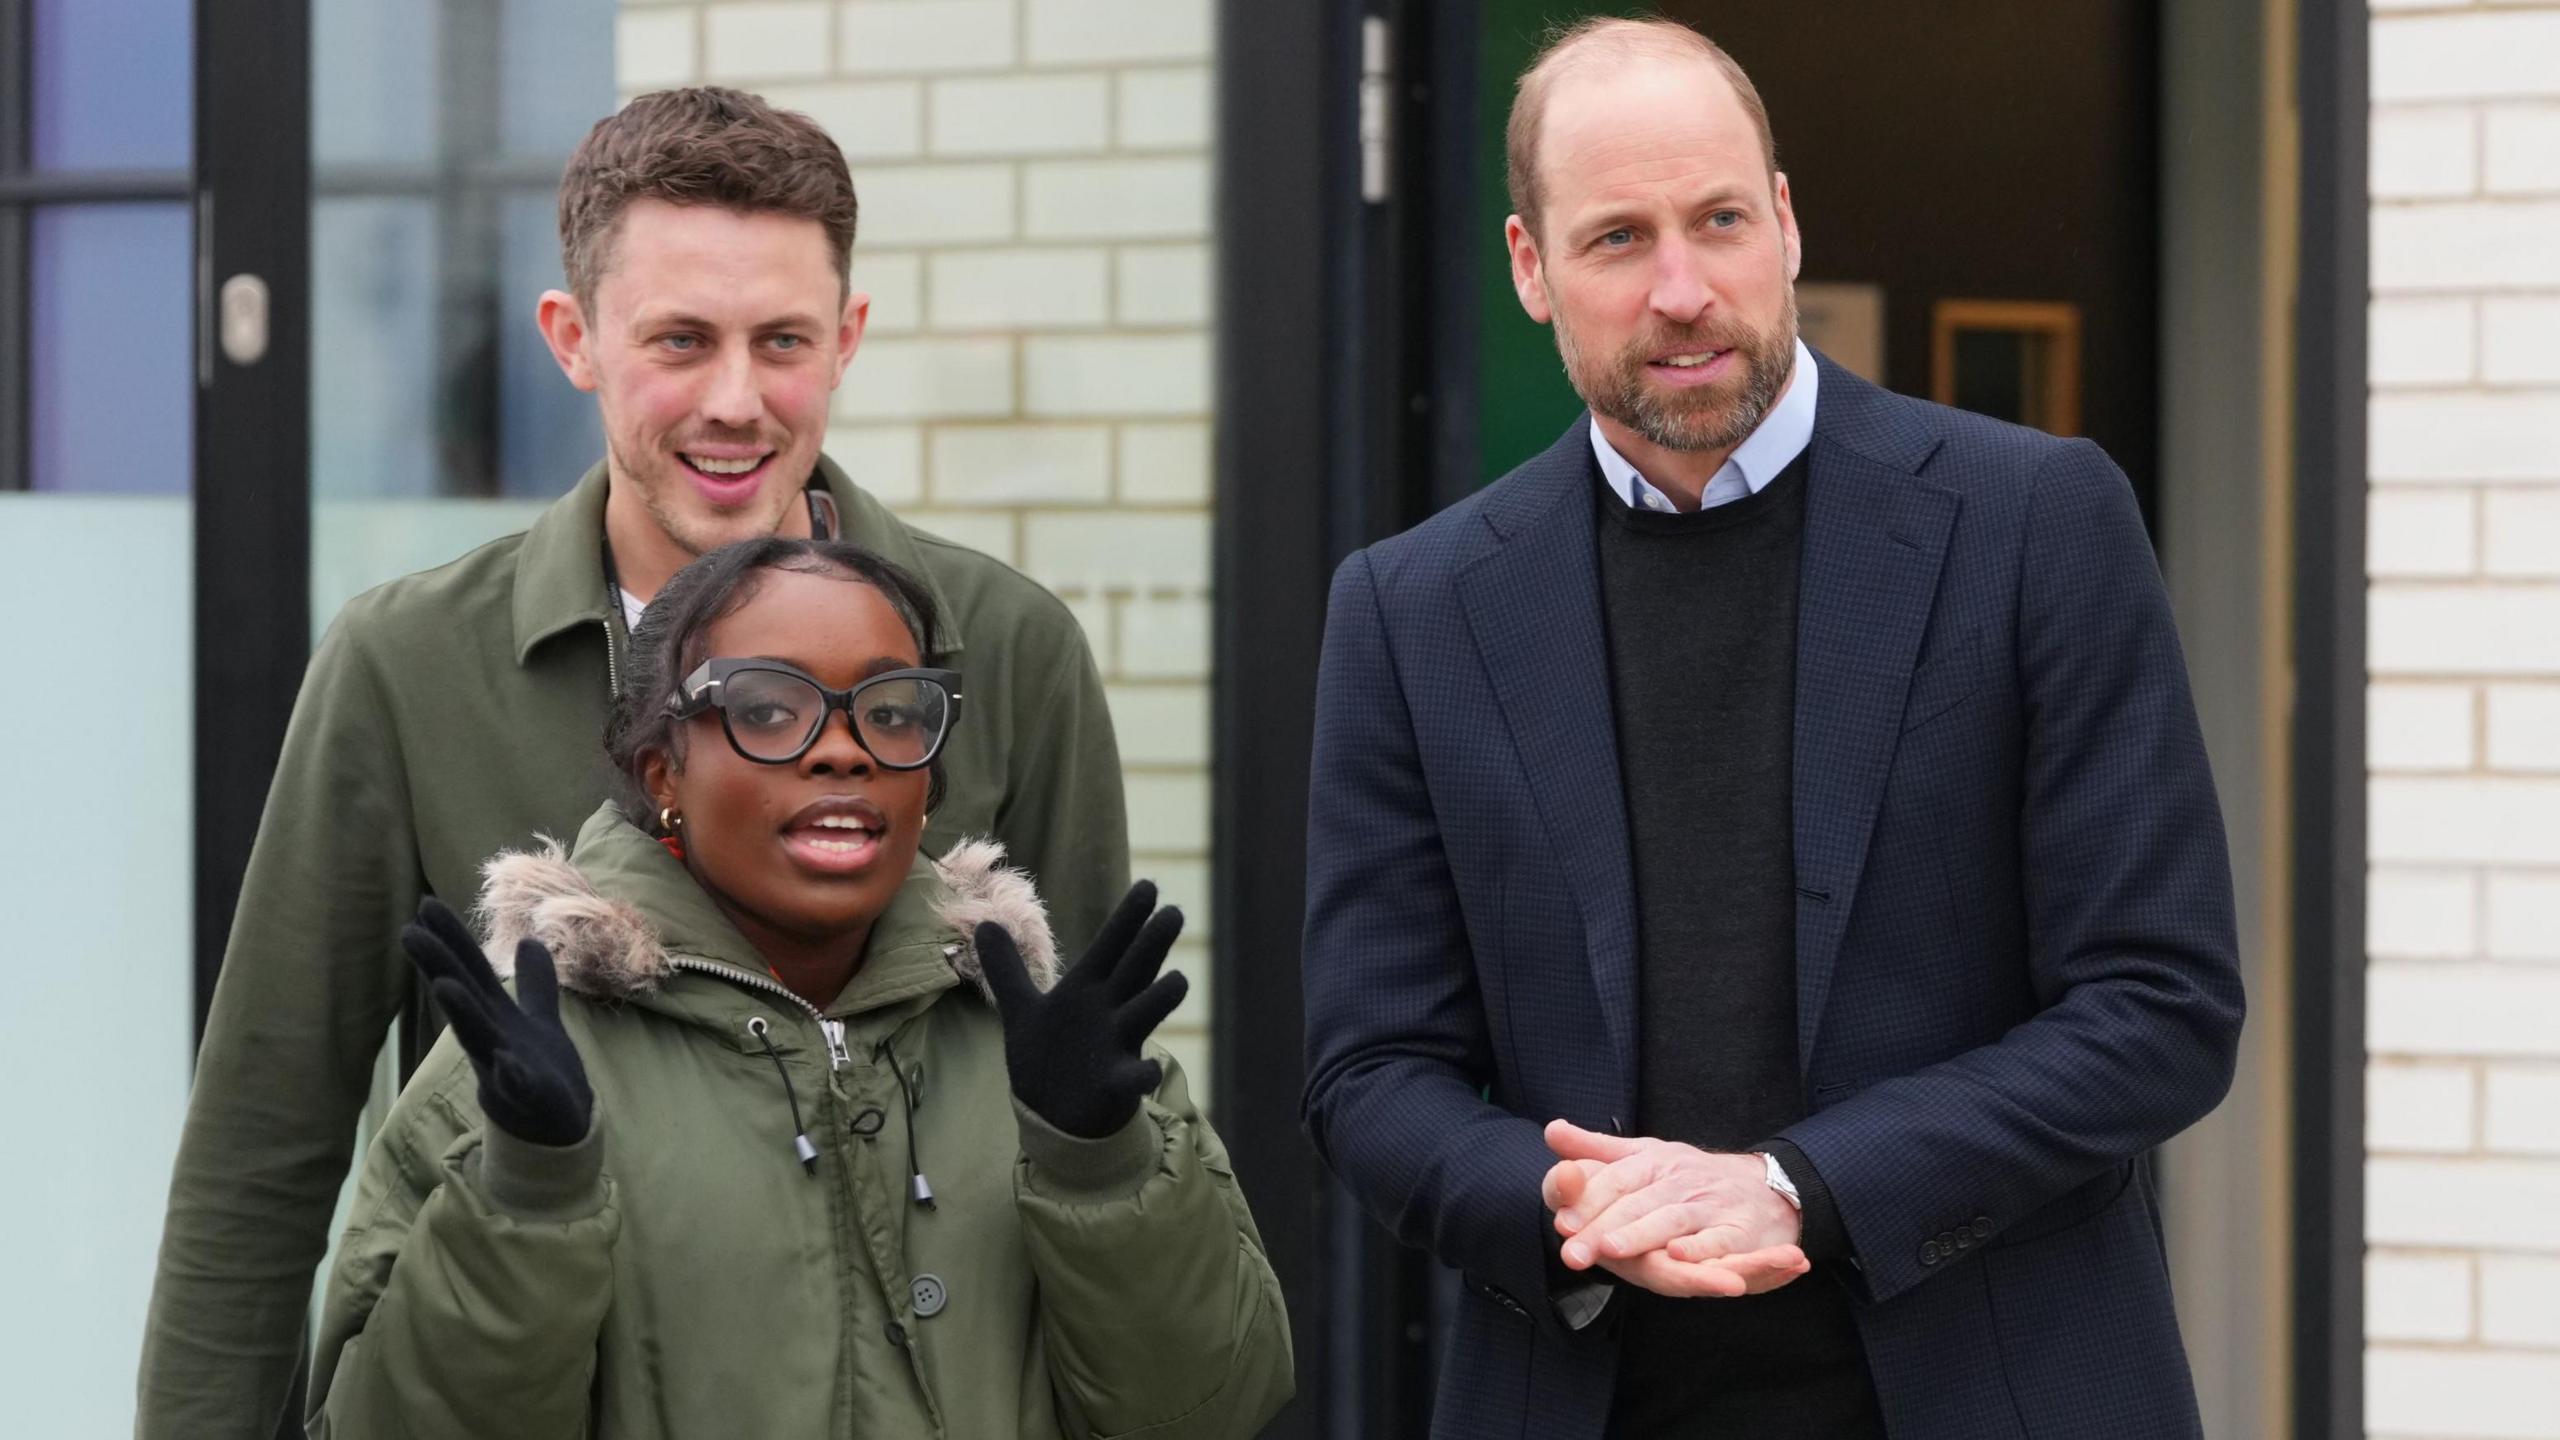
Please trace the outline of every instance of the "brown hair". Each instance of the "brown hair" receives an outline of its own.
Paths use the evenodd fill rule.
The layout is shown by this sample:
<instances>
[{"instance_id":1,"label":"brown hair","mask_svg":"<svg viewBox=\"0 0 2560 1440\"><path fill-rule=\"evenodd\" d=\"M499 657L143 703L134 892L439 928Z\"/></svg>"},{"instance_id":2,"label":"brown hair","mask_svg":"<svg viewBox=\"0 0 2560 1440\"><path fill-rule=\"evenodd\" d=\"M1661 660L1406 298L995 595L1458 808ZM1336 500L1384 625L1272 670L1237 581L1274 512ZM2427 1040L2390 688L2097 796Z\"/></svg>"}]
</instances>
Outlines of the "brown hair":
<instances>
[{"instance_id":1,"label":"brown hair","mask_svg":"<svg viewBox=\"0 0 2560 1440\"><path fill-rule=\"evenodd\" d=\"M1602 60L1621 61L1640 58L1705 60L1713 65L1731 85L1754 124L1770 171L1777 169L1775 142L1765 105L1747 74L1728 52L1689 26L1666 18L1593 17L1555 29L1521 75L1506 129L1507 179L1511 204L1533 238L1539 236L1543 194L1536 166L1548 93L1565 73Z\"/></svg>"},{"instance_id":2,"label":"brown hair","mask_svg":"<svg viewBox=\"0 0 2560 1440\"><path fill-rule=\"evenodd\" d=\"M570 158L560 186L559 219L564 275L582 307L591 311L626 209L634 199L654 198L680 205L712 205L739 212L772 212L818 221L826 233L838 274L848 283L858 206L852 181L841 151L824 130L806 115L776 108L757 96L726 88L694 87L643 94L595 125Z\"/></svg>"}]
</instances>

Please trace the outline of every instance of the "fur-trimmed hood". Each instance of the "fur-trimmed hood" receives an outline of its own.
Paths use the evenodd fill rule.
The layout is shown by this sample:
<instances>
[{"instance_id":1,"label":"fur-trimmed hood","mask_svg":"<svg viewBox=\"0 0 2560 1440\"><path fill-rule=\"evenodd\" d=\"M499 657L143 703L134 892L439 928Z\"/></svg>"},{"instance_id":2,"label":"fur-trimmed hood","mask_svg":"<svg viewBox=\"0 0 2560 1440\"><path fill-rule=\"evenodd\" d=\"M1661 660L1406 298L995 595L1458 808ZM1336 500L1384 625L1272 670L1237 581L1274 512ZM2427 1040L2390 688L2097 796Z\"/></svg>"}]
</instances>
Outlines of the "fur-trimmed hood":
<instances>
[{"instance_id":1,"label":"fur-trimmed hood","mask_svg":"<svg viewBox=\"0 0 2560 1440\"><path fill-rule=\"evenodd\" d=\"M502 852L485 863L476 915L493 967L510 976L517 944L526 937L539 940L552 952L562 986L599 999L632 999L653 993L674 970L660 927L638 904L603 893L558 841L544 836L533 850ZM941 860L924 862L907 886L931 885L930 912L949 933L942 952L955 972L992 1003L993 996L980 967L973 938L979 923L993 921L1012 936L1034 983L1046 990L1059 973L1055 943L1045 906L1028 875L1004 864L1005 847L991 839L958 842Z\"/></svg>"}]
</instances>

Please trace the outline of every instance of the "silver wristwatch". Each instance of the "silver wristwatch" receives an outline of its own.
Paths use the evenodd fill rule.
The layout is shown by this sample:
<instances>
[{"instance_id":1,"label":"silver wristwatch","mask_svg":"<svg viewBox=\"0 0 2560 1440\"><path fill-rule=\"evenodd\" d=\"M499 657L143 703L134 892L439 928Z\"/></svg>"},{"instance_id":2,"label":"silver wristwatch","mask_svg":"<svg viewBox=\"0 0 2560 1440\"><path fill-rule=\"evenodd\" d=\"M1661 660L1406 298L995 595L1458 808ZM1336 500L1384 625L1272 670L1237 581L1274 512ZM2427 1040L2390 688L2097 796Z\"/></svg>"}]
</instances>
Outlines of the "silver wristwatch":
<instances>
[{"instance_id":1,"label":"silver wristwatch","mask_svg":"<svg viewBox=\"0 0 2560 1440\"><path fill-rule=\"evenodd\" d=\"M1790 1206L1800 1212L1803 1208L1802 1198L1796 1186L1775 1156L1766 1152L1758 1152L1766 1167L1766 1182L1769 1188L1781 1195Z\"/></svg>"}]
</instances>

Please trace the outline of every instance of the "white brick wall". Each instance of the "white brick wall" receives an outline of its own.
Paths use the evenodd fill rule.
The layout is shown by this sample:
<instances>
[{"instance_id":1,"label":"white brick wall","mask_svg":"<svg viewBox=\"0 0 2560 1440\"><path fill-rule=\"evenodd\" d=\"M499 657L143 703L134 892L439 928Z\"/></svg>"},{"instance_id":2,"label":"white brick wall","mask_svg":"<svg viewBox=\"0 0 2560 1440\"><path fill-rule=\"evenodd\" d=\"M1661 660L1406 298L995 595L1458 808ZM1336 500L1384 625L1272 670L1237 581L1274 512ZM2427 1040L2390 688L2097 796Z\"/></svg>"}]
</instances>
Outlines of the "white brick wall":
<instances>
[{"instance_id":1,"label":"white brick wall","mask_svg":"<svg viewBox=\"0 0 2560 1440\"><path fill-rule=\"evenodd\" d=\"M2497 384L2560 384L2560 294L2492 297L2480 301L2482 379Z\"/></svg>"},{"instance_id":2,"label":"white brick wall","mask_svg":"<svg viewBox=\"0 0 2560 1440\"><path fill-rule=\"evenodd\" d=\"M849 75L1010 69L1017 59L1018 0L850 0L840 7L836 54L838 70Z\"/></svg>"},{"instance_id":3,"label":"white brick wall","mask_svg":"<svg viewBox=\"0 0 2560 1440\"><path fill-rule=\"evenodd\" d=\"M2398 1254L2373 1256L2366 1265L2366 1330L2375 1339L2426 1341L2461 1341L2474 1335L2473 1259L2463 1254Z\"/></svg>"},{"instance_id":4,"label":"white brick wall","mask_svg":"<svg viewBox=\"0 0 2560 1440\"><path fill-rule=\"evenodd\" d=\"M2481 1262L2480 1327L2483 1337L2493 1342L2560 1350L2560 1305L2552 1301L2560 1292L2560 1259L2512 1256L2487 1258Z\"/></svg>"},{"instance_id":5,"label":"white brick wall","mask_svg":"<svg viewBox=\"0 0 2560 1440\"><path fill-rule=\"evenodd\" d=\"M1111 82L1107 74L978 77L937 80L930 87L930 146L935 153L978 156L1092 152L1106 147L1110 124Z\"/></svg>"},{"instance_id":6,"label":"white brick wall","mask_svg":"<svg viewBox=\"0 0 2560 1440\"><path fill-rule=\"evenodd\" d=\"M740 83L828 74L830 14L825 0L738 0L734 3L709 8L704 15L706 77L715 81Z\"/></svg>"},{"instance_id":7,"label":"white brick wall","mask_svg":"<svg viewBox=\"0 0 2560 1440\"><path fill-rule=\"evenodd\" d=\"M2378 386L2405 386L2464 383L2475 377L2479 307L2470 297L2377 299L2369 314L2369 379Z\"/></svg>"},{"instance_id":8,"label":"white brick wall","mask_svg":"<svg viewBox=\"0 0 2560 1440\"><path fill-rule=\"evenodd\" d=\"M2373 1346L2367 1351L2366 1418L2369 1433L2438 1437L2481 1437L2485 1440L2560 1440L2560 1411L2550 1400L2560 1392L2560 1354L2506 1350Z\"/></svg>"},{"instance_id":9,"label":"white brick wall","mask_svg":"<svg viewBox=\"0 0 2560 1440\"><path fill-rule=\"evenodd\" d=\"M2367 1172L2367 1427L2375 1436L2560 1437L2560 747L2560 0L2376 0L2372 25L2372 257L2368 665L2369 790Z\"/></svg>"},{"instance_id":10,"label":"white brick wall","mask_svg":"<svg viewBox=\"0 0 2560 1440\"><path fill-rule=\"evenodd\" d=\"M1089 328L1108 324L1110 273L1108 252L1099 248L953 250L930 257L930 317L934 327L947 330L1017 330L1039 328Z\"/></svg>"},{"instance_id":11,"label":"white brick wall","mask_svg":"<svg viewBox=\"0 0 2560 1440\"><path fill-rule=\"evenodd\" d=\"M2560 874L2547 872L2491 873L2487 882L2486 925L2488 954L2495 959L2560 961Z\"/></svg>"},{"instance_id":12,"label":"white brick wall","mask_svg":"<svg viewBox=\"0 0 2560 1440\"><path fill-rule=\"evenodd\" d=\"M913 158L924 149L923 86L913 81L880 81L773 84L759 87L759 92L774 103L812 116L833 136L851 164L860 167L871 161Z\"/></svg>"},{"instance_id":13,"label":"white brick wall","mask_svg":"<svg viewBox=\"0 0 2560 1440\"><path fill-rule=\"evenodd\" d=\"M854 282L873 297L871 329L838 394L828 452L910 521L1017 565L1057 591L1084 627L1105 680L1124 756L1136 868L1189 916L1175 962L1190 974L1192 994L1164 1032L1199 1093L1208 1083L1209 640L1212 0L623 0L616 70L624 94L684 83L735 83L816 118L848 154L862 203Z\"/></svg>"}]
</instances>

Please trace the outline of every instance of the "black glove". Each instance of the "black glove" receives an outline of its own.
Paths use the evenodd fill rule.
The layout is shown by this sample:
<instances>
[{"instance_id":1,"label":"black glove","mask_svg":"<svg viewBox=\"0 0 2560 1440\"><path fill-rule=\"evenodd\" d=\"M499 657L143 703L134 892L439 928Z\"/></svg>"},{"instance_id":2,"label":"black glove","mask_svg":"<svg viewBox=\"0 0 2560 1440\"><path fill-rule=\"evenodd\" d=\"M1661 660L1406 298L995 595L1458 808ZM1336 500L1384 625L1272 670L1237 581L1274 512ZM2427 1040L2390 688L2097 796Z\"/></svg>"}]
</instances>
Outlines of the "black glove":
<instances>
[{"instance_id":1,"label":"black glove","mask_svg":"<svg viewBox=\"0 0 2560 1440\"><path fill-rule=\"evenodd\" d=\"M451 909L430 895L421 904L418 920L404 927L400 942L428 983L479 1077L478 1101L491 1122L520 1140L543 1145L569 1147L587 1136L593 1096L581 1061L560 1020L557 975L549 949L531 937L518 942L515 972L522 1005L508 995L478 943Z\"/></svg>"},{"instance_id":2,"label":"black glove","mask_svg":"<svg viewBox=\"0 0 2560 1440\"><path fill-rule=\"evenodd\" d=\"M1035 986L1009 933L990 921L975 931L976 951L1000 1012L1012 1092L1023 1105L1064 1134L1089 1139L1109 1137L1129 1121L1143 1097L1162 1083L1161 1065L1142 1055L1142 1043L1185 996L1188 983L1180 972L1157 974L1182 925L1181 913L1174 907L1155 912L1156 888L1142 880L1133 886L1083 957L1045 994Z\"/></svg>"}]
</instances>

